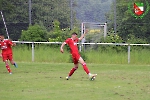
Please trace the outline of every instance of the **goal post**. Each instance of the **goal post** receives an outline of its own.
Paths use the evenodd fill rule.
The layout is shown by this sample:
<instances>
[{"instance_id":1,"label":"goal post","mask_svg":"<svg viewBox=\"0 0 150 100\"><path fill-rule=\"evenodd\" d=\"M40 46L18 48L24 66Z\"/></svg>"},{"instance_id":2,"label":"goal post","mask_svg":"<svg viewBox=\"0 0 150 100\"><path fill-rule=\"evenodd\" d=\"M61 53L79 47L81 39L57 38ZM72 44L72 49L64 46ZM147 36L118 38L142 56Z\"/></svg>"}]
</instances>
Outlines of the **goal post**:
<instances>
[{"instance_id":1,"label":"goal post","mask_svg":"<svg viewBox=\"0 0 150 100\"><path fill-rule=\"evenodd\" d=\"M81 36L87 28L89 31L87 35L82 39L81 43L79 50L82 51L82 47L85 46L81 44L83 43L86 43L84 42L91 43L98 43L102 40L99 39L104 38L104 40L107 35L107 23L101 23L87 22L82 22L81 25Z\"/></svg>"}]
</instances>

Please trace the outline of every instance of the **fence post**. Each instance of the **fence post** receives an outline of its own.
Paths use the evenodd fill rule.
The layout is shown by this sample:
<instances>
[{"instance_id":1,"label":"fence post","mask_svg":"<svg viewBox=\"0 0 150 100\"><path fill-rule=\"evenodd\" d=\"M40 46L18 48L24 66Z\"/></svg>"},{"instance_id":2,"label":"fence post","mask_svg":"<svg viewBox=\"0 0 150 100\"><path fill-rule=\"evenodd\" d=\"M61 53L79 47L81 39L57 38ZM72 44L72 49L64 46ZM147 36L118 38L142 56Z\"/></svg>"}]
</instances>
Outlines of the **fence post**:
<instances>
[{"instance_id":1,"label":"fence post","mask_svg":"<svg viewBox=\"0 0 150 100\"><path fill-rule=\"evenodd\" d=\"M32 62L34 62L34 42L32 42Z\"/></svg>"},{"instance_id":2,"label":"fence post","mask_svg":"<svg viewBox=\"0 0 150 100\"><path fill-rule=\"evenodd\" d=\"M107 34L107 23L105 23L104 26L104 40L106 38Z\"/></svg>"},{"instance_id":3,"label":"fence post","mask_svg":"<svg viewBox=\"0 0 150 100\"><path fill-rule=\"evenodd\" d=\"M128 65L130 62L130 44L128 44Z\"/></svg>"}]
</instances>

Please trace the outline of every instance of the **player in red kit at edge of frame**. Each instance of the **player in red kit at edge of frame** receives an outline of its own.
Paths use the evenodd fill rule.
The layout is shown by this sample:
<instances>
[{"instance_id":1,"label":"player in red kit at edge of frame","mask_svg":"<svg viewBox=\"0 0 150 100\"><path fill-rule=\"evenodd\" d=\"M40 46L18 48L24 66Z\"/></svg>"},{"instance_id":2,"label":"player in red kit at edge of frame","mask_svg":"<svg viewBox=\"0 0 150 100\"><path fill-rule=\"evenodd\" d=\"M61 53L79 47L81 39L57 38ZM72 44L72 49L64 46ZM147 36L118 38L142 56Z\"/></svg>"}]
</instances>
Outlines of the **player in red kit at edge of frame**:
<instances>
[{"instance_id":1,"label":"player in red kit at edge of frame","mask_svg":"<svg viewBox=\"0 0 150 100\"><path fill-rule=\"evenodd\" d=\"M0 47L2 51L2 56L3 62L5 62L6 69L7 69L10 74L12 74L12 72L9 65L8 60L9 60L11 64L15 66L17 68L18 67L16 63L13 61L13 57L12 46L15 46L16 44L12 42L12 41L8 39L4 39L4 35L2 34L0 34Z\"/></svg>"},{"instance_id":2,"label":"player in red kit at edge of frame","mask_svg":"<svg viewBox=\"0 0 150 100\"><path fill-rule=\"evenodd\" d=\"M89 79L91 79L97 75L98 74L91 74L86 64L80 55L78 49L77 42L83 39L86 33L87 35L88 31L89 30L85 30L85 33L80 36L82 37L78 38L77 35L78 34L74 32L74 34L73 32L71 38L66 39L65 42L63 42L60 48L60 50L63 54L64 51L63 48L65 45L66 43L70 48L70 53L72 54L72 58L74 63L74 66L70 71L67 77L66 78L68 81L69 79L78 68L78 63L80 63L83 67L84 71L89 75Z\"/></svg>"}]
</instances>

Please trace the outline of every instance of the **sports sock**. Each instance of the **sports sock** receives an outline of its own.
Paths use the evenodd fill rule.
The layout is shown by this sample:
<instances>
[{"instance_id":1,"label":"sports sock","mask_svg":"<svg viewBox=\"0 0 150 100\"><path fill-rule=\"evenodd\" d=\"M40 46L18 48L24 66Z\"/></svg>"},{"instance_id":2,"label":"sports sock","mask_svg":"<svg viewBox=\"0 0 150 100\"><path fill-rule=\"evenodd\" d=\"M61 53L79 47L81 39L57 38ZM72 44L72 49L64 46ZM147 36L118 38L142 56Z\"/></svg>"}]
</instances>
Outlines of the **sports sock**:
<instances>
[{"instance_id":1,"label":"sports sock","mask_svg":"<svg viewBox=\"0 0 150 100\"><path fill-rule=\"evenodd\" d=\"M90 72L87 66L86 67L86 63L83 63L82 65L84 70L88 75Z\"/></svg>"},{"instance_id":2,"label":"sports sock","mask_svg":"<svg viewBox=\"0 0 150 100\"><path fill-rule=\"evenodd\" d=\"M90 73L87 75L91 76L93 74Z\"/></svg>"},{"instance_id":3,"label":"sports sock","mask_svg":"<svg viewBox=\"0 0 150 100\"><path fill-rule=\"evenodd\" d=\"M72 76L72 75L75 71L76 69L77 71L77 67L75 67L71 69L69 73L68 77Z\"/></svg>"},{"instance_id":4,"label":"sports sock","mask_svg":"<svg viewBox=\"0 0 150 100\"><path fill-rule=\"evenodd\" d=\"M6 67L9 73L11 73L11 69L10 69L9 65L6 65Z\"/></svg>"}]
</instances>

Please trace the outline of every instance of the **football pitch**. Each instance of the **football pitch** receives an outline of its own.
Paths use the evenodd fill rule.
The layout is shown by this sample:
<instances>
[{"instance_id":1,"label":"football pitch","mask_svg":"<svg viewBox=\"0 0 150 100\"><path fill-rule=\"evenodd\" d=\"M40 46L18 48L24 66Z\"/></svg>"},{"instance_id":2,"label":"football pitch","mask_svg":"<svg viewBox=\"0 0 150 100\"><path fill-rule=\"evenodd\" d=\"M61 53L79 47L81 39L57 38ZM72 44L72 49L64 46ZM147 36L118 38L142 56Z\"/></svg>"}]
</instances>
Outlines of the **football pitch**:
<instances>
[{"instance_id":1,"label":"football pitch","mask_svg":"<svg viewBox=\"0 0 150 100\"><path fill-rule=\"evenodd\" d=\"M73 66L71 63L42 63L22 62L18 63L18 69L13 66L11 66L11 67L13 74L9 75L4 65L1 61L0 66L0 99L3 100L150 100L150 66L148 65L118 64L87 64L92 74L93 73L97 73L98 75L94 81L90 81L81 66L80 65L78 69L71 78L70 80L65 80L65 78L68 74L68 73Z\"/></svg>"}]
</instances>

